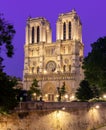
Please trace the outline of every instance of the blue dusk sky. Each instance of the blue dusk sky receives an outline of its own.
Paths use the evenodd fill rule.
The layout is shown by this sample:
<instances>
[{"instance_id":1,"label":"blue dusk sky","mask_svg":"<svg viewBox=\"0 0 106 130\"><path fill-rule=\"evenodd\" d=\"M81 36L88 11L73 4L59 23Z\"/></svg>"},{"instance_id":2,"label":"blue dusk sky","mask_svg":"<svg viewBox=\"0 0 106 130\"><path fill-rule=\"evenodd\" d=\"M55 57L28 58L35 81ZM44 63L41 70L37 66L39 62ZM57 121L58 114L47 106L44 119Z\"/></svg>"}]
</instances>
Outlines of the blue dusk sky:
<instances>
[{"instance_id":1,"label":"blue dusk sky","mask_svg":"<svg viewBox=\"0 0 106 130\"><path fill-rule=\"evenodd\" d=\"M106 0L0 0L0 13L3 13L6 20L14 25L16 32L13 42L15 49L15 53L12 59L6 57L3 63L6 65L5 70L8 74L12 76L23 77L23 73L24 55L24 51L25 35L25 31L26 21L29 16L34 17L44 17L50 22L52 30L53 40L54 41L55 41L56 29L56 22L59 14L68 12L74 9L78 12L77 13L80 17L82 24L82 33L84 46L84 55L87 56L87 55L91 48L90 49L90 44L94 42L100 37L106 36Z\"/></svg>"}]
</instances>

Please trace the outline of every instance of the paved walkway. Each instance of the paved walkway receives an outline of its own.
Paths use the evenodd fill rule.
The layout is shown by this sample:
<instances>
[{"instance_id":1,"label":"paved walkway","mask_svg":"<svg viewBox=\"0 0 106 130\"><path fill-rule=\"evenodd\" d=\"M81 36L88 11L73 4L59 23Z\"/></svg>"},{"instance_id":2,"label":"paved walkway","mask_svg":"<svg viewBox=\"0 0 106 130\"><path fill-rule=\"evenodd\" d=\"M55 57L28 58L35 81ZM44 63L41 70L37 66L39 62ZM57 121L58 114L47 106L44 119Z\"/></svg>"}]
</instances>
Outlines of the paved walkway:
<instances>
[{"instance_id":1,"label":"paved walkway","mask_svg":"<svg viewBox=\"0 0 106 130\"><path fill-rule=\"evenodd\" d=\"M98 129L96 130L106 130L106 126Z\"/></svg>"}]
</instances>

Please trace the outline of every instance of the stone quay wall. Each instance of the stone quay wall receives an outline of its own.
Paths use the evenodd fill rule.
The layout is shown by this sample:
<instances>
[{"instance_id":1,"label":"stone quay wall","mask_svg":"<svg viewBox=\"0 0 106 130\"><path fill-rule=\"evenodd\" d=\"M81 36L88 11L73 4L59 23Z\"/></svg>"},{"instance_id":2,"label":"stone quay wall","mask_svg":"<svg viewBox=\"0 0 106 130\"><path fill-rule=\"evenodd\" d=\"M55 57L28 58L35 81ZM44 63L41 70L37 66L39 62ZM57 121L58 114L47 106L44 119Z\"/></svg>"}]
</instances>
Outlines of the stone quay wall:
<instances>
[{"instance_id":1,"label":"stone quay wall","mask_svg":"<svg viewBox=\"0 0 106 130\"><path fill-rule=\"evenodd\" d=\"M85 102L32 102L22 103L22 101L12 114L8 115L0 115L0 130L95 130L95 128L98 128L106 125L106 103L104 102L91 103Z\"/></svg>"}]
</instances>

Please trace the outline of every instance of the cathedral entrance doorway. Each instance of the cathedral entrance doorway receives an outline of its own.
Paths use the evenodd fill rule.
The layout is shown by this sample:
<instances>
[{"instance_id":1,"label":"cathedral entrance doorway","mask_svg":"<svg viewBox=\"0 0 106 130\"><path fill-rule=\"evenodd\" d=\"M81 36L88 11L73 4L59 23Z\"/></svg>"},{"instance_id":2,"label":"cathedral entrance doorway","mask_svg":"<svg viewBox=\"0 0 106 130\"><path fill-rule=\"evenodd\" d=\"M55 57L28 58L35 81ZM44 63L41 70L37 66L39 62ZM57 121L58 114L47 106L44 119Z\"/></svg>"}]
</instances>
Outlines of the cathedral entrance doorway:
<instances>
[{"instance_id":1,"label":"cathedral entrance doorway","mask_svg":"<svg viewBox=\"0 0 106 130\"><path fill-rule=\"evenodd\" d=\"M53 102L54 100L54 94L48 94L48 101Z\"/></svg>"},{"instance_id":2,"label":"cathedral entrance doorway","mask_svg":"<svg viewBox=\"0 0 106 130\"><path fill-rule=\"evenodd\" d=\"M55 101L55 97L57 93L57 90L54 83L53 85L53 82L47 82L43 85L42 90L42 91L44 98L44 100L47 101L51 102Z\"/></svg>"}]
</instances>

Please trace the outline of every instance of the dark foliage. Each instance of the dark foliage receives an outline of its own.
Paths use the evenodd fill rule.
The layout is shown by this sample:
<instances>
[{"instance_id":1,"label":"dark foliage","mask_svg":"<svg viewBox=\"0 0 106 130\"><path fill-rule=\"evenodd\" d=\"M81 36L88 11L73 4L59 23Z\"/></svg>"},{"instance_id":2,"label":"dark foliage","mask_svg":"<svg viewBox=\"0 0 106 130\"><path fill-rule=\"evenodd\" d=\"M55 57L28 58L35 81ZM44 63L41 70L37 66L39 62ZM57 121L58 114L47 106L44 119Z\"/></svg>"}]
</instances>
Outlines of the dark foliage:
<instances>
[{"instance_id":1,"label":"dark foliage","mask_svg":"<svg viewBox=\"0 0 106 130\"><path fill-rule=\"evenodd\" d=\"M13 25L9 23L3 18L1 14L0 15L0 54L2 52L2 48L4 45L6 50L6 54L8 57L12 57L14 53L14 48L12 44L12 42L15 32ZM2 66L3 57L0 57L0 70L3 69L4 66Z\"/></svg>"},{"instance_id":2,"label":"dark foliage","mask_svg":"<svg viewBox=\"0 0 106 130\"><path fill-rule=\"evenodd\" d=\"M84 80L80 83L80 87L77 89L76 94L77 99L78 99L82 101L86 101L93 98L94 97L92 89L91 89L89 84L88 81Z\"/></svg>"},{"instance_id":3,"label":"dark foliage","mask_svg":"<svg viewBox=\"0 0 106 130\"><path fill-rule=\"evenodd\" d=\"M66 93L65 82L63 82L63 84L61 88L59 87L57 87L58 97L58 101L61 101L62 95L63 97Z\"/></svg>"},{"instance_id":4,"label":"dark foliage","mask_svg":"<svg viewBox=\"0 0 106 130\"><path fill-rule=\"evenodd\" d=\"M17 84L17 78L8 76L7 74L3 72L3 69L4 67L2 63L4 59L0 55L0 113L8 112L14 108L17 104L17 96L20 90L15 88L15 87ZM2 54L2 51L5 46L6 53L7 57L12 57L14 53L14 48L12 44L12 42L15 32L13 25L9 23L3 18L1 14L0 15L0 54Z\"/></svg>"},{"instance_id":5,"label":"dark foliage","mask_svg":"<svg viewBox=\"0 0 106 130\"><path fill-rule=\"evenodd\" d=\"M34 95L32 94L36 94L35 98L36 96L36 101L37 99L37 97L41 95L42 94L41 91L40 86L39 88L38 81L35 79L34 79L29 91L28 90L28 94L32 96L33 98Z\"/></svg>"},{"instance_id":6,"label":"dark foliage","mask_svg":"<svg viewBox=\"0 0 106 130\"><path fill-rule=\"evenodd\" d=\"M88 55L88 56L84 58L83 67L85 74L85 79L87 79L91 85L93 85L99 88L100 92L102 93L106 92L106 37L102 37L104 38L99 38L97 41L92 44L91 43L92 50Z\"/></svg>"},{"instance_id":7,"label":"dark foliage","mask_svg":"<svg viewBox=\"0 0 106 130\"><path fill-rule=\"evenodd\" d=\"M17 84L17 79L14 77L7 76L5 73L1 72L0 73L0 110L1 114L3 112L8 112L14 108L17 104L18 103L17 98L18 92L19 94L20 89L16 89L15 87Z\"/></svg>"},{"instance_id":8,"label":"dark foliage","mask_svg":"<svg viewBox=\"0 0 106 130\"><path fill-rule=\"evenodd\" d=\"M21 102L31 101L31 97L28 92L27 90L20 90L20 91L17 97L18 102L23 101Z\"/></svg>"}]
</instances>

